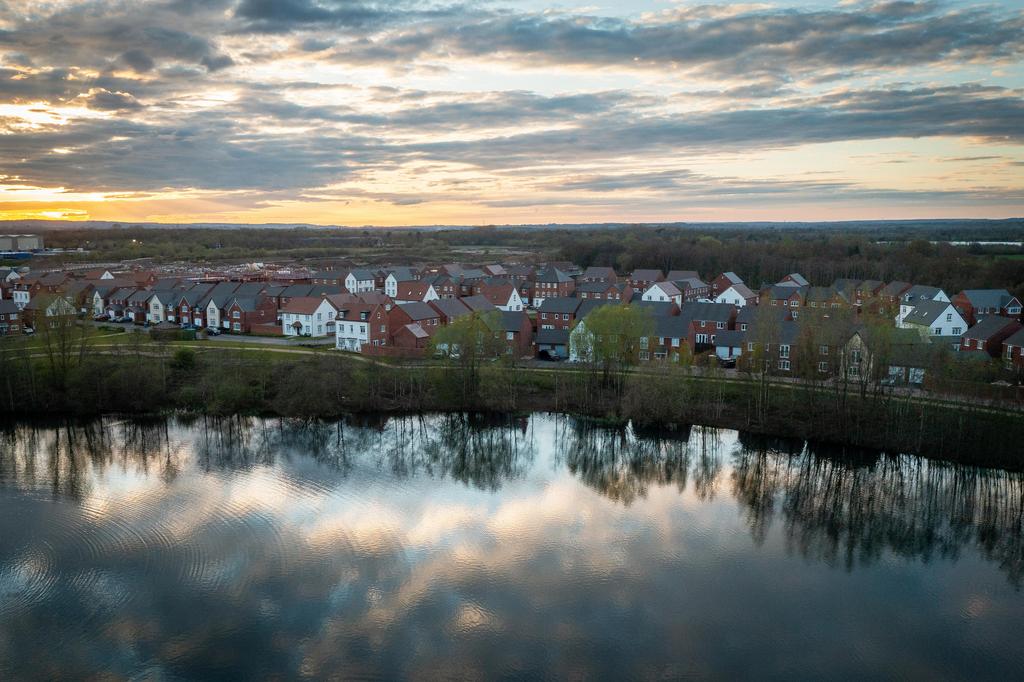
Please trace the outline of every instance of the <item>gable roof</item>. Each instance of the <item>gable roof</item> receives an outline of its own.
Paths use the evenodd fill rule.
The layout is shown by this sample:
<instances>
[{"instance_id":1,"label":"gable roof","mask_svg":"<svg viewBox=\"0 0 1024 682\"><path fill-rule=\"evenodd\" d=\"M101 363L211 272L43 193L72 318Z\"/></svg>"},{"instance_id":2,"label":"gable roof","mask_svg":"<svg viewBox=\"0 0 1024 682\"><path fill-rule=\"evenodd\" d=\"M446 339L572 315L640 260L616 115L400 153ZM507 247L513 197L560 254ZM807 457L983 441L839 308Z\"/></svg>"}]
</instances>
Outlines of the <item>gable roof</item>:
<instances>
[{"instance_id":1,"label":"gable roof","mask_svg":"<svg viewBox=\"0 0 1024 682\"><path fill-rule=\"evenodd\" d=\"M974 339L984 341L988 341L994 336L1004 331L1007 327L1011 327L1015 330L1020 327L1020 323L1012 319L995 315L991 315L982 320L977 324L962 335L962 339Z\"/></svg>"},{"instance_id":2,"label":"gable roof","mask_svg":"<svg viewBox=\"0 0 1024 682\"><path fill-rule=\"evenodd\" d=\"M938 294L943 293L942 290L936 287L924 285L913 285L901 296L904 300L912 303L919 300L933 300Z\"/></svg>"},{"instance_id":3,"label":"gable roof","mask_svg":"<svg viewBox=\"0 0 1024 682\"><path fill-rule=\"evenodd\" d=\"M416 321L428 319L439 318L440 314L436 310L426 303L415 301L417 302L399 303L396 307L401 310L413 320Z\"/></svg>"},{"instance_id":4,"label":"gable roof","mask_svg":"<svg viewBox=\"0 0 1024 682\"><path fill-rule=\"evenodd\" d=\"M656 317L663 316L673 316L677 312L678 308L674 301L650 301L634 300L629 303L638 308L650 310L652 315Z\"/></svg>"},{"instance_id":5,"label":"gable roof","mask_svg":"<svg viewBox=\"0 0 1024 682\"><path fill-rule=\"evenodd\" d=\"M442 317L452 320L471 313L470 308L459 299L453 298L438 299L428 302L430 306L439 312Z\"/></svg>"},{"instance_id":6,"label":"gable roof","mask_svg":"<svg viewBox=\"0 0 1024 682\"><path fill-rule=\"evenodd\" d=\"M733 289L739 296L745 300L755 299L758 295L750 289L746 284L740 282L731 284L728 288L721 292L720 294Z\"/></svg>"},{"instance_id":7,"label":"gable roof","mask_svg":"<svg viewBox=\"0 0 1024 682\"><path fill-rule=\"evenodd\" d=\"M630 279L636 281L660 281L664 276L660 269L636 269L630 274Z\"/></svg>"},{"instance_id":8,"label":"gable roof","mask_svg":"<svg viewBox=\"0 0 1024 682\"><path fill-rule=\"evenodd\" d=\"M1024 347L1024 327L1006 339L1004 342L1005 345L1017 347Z\"/></svg>"},{"instance_id":9,"label":"gable roof","mask_svg":"<svg viewBox=\"0 0 1024 682\"><path fill-rule=\"evenodd\" d=\"M682 293L679 287L672 281L663 281L661 282L657 282L651 285L648 289L648 291L657 288L661 290L666 296L671 297L680 296Z\"/></svg>"},{"instance_id":10,"label":"gable roof","mask_svg":"<svg viewBox=\"0 0 1024 682\"><path fill-rule=\"evenodd\" d=\"M741 347L745 341L747 333L739 330L719 330L715 336L715 347Z\"/></svg>"},{"instance_id":11,"label":"gable roof","mask_svg":"<svg viewBox=\"0 0 1024 682\"><path fill-rule=\"evenodd\" d=\"M784 279L788 278L799 286L809 286L809 282L804 276L799 273L794 272L787 275Z\"/></svg>"},{"instance_id":12,"label":"gable roof","mask_svg":"<svg viewBox=\"0 0 1024 682\"><path fill-rule=\"evenodd\" d=\"M680 281L693 278L699 278L698 272L694 270L671 270L666 274L665 279L671 281Z\"/></svg>"},{"instance_id":13,"label":"gable roof","mask_svg":"<svg viewBox=\"0 0 1024 682\"><path fill-rule=\"evenodd\" d=\"M718 303L690 302L683 305L680 311L680 317L684 317L688 320L700 320L720 322L730 322L735 311L735 307L730 304Z\"/></svg>"},{"instance_id":14,"label":"gable roof","mask_svg":"<svg viewBox=\"0 0 1024 682\"><path fill-rule=\"evenodd\" d=\"M904 319L904 323L930 326L939 316L945 313L948 309L952 307L951 303L943 301L923 300L918 303Z\"/></svg>"},{"instance_id":15,"label":"gable roof","mask_svg":"<svg viewBox=\"0 0 1024 682\"><path fill-rule=\"evenodd\" d=\"M292 299L280 309L282 313L311 315L325 302L334 307L330 301L322 297L303 296L299 296Z\"/></svg>"},{"instance_id":16,"label":"gable roof","mask_svg":"<svg viewBox=\"0 0 1024 682\"><path fill-rule=\"evenodd\" d=\"M690 320L679 316L661 316L655 318L655 331L654 335L658 337L677 338L687 338L689 335L689 328Z\"/></svg>"},{"instance_id":17,"label":"gable roof","mask_svg":"<svg viewBox=\"0 0 1024 682\"><path fill-rule=\"evenodd\" d=\"M616 278L617 276L613 268L606 266L591 266L586 269L582 275L582 278L586 279L591 278Z\"/></svg>"},{"instance_id":18,"label":"gable roof","mask_svg":"<svg viewBox=\"0 0 1024 682\"><path fill-rule=\"evenodd\" d=\"M554 313L558 314L565 313L575 313L578 309L583 301L580 299L572 297L554 297L543 299L538 311L542 313Z\"/></svg>"},{"instance_id":19,"label":"gable roof","mask_svg":"<svg viewBox=\"0 0 1024 682\"><path fill-rule=\"evenodd\" d=\"M557 268L549 265L536 274L536 282L555 283L564 283L572 281L572 277Z\"/></svg>"},{"instance_id":20,"label":"gable roof","mask_svg":"<svg viewBox=\"0 0 1024 682\"><path fill-rule=\"evenodd\" d=\"M960 292L966 297L973 307L986 309L990 308L995 309L999 309L1008 305L1015 298L1005 289L971 289Z\"/></svg>"},{"instance_id":21,"label":"gable roof","mask_svg":"<svg viewBox=\"0 0 1024 682\"><path fill-rule=\"evenodd\" d=\"M724 272L719 276L730 282L731 285L743 284L743 280L735 273L731 271L726 271L728 272Z\"/></svg>"}]
</instances>

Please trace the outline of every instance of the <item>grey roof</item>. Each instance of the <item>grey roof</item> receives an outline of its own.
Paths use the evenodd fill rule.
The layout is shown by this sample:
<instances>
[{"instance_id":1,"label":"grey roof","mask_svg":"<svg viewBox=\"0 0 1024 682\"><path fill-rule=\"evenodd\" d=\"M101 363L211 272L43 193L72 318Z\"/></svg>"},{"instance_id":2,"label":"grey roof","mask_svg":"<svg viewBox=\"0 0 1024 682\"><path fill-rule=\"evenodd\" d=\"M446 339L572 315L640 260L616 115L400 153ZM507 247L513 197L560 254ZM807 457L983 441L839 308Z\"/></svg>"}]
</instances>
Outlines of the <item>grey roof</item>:
<instances>
[{"instance_id":1,"label":"grey roof","mask_svg":"<svg viewBox=\"0 0 1024 682\"><path fill-rule=\"evenodd\" d=\"M937 295L944 292L939 288L925 285L914 285L902 295L903 300L913 303L917 301L934 300Z\"/></svg>"},{"instance_id":2,"label":"grey roof","mask_svg":"<svg viewBox=\"0 0 1024 682\"><path fill-rule=\"evenodd\" d=\"M930 326L938 317L944 313L951 307L950 303L943 301L923 300L918 303L904 319L904 323L924 325Z\"/></svg>"},{"instance_id":3,"label":"grey roof","mask_svg":"<svg viewBox=\"0 0 1024 682\"><path fill-rule=\"evenodd\" d=\"M575 313L583 302L583 300L572 297L555 297L553 298L547 298L543 299L538 310L542 313Z\"/></svg>"},{"instance_id":4,"label":"grey roof","mask_svg":"<svg viewBox=\"0 0 1024 682\"><path fill-rule=\"evenodd\" d=\"M669 280L675 283L680 290L684 290L687 288L695 289L700 288L706 288L709 286L697 277L688 277L684 278Z\"/></svg>"},{"instance_id":5,"label":"grey roof","mask_svg":"<svg viewBox=\"0 0 1024 682\"><path fill-rule=\"evenodd\" d=\"M594 282L582 282L577 285L576 290L577 292L588 293L603 293L611 289L615 289L621 292L628 286L624 283Z\"/></svg>"},{"instance_id":6,"label":"grey roof","mask_svg":"<svg viewBox=\"0 0 1024 682\"><path fill-rule=\"evenodd\" d=\"M846 278L838 278L833 281L831 287L837 291L855 291L863 281L861 280Z\"/></svg>"},{"instance_id":7,"label":"grey roof","mask_svg":"<svg viewBox=\"0 0 1024 682\"><path fill-rule=\"evenodd\" d=\"M892 297L900 296L905 291L912 287L911 283L900 281L894 281L887 284L881 289L879 293L881 296Z\"/></svg>"},{"instance_id":8,"label":"grey roof","mask_svg":"<svg viewBox=\"0 0 1024 682\"><path fill-rule=\"evenodd\" d=\"M794 321L783 321L780 326L779 344L792 345L796 340L798 338L800 329L798 323Z\"/></svg>"},{"instance_id":9,"label":"grey roof","mask_svg":"<svg viewBox=\"0 0 1024 682\"><path fill-rule=\"evenodd\" d=\"M541 328L536 333L536 343L539 345L567 345L569 341L569 329L545 329Z\"/></svg>"},{"instance_id":10,"label":"grey roof","mask_svg":"<svg viewBox=\"0 0 1024 682\"><path fill-rule=\"evenodd\" d=\"M833 287L809 286L805 293L805 300L809 302L825 302L831 299L837 290Z\"/></svg>"},{"instance_id":11,"label":"grey roof","mask_svg":"<svg viewBox=\"0 0 1024 682\"><path fill-rule=\"evenodd\" d=\"M388 268L387 271L389 275L393 275L396 281L411 281L417 279L416 275L410 267L403 267Z\"/></svg>"},{"instance_id":12,"label":"grey roof","mask_svg":"<svg viewBox=\"0 0 1024 682\"><path fill-rule=\"evenodd\" d=\"M464 297L460 299L460 300L473 311L486 311L497 310L496 306L487 299L486 296L480 295L476 295L472 296Z\"/></svg>"},{"instance_id":13,"label":"grey roof","mask_svg":"<svg viewBox=\"0 0 1024 682\"><path fill-rule=\"evenodd\" d=\"M1018 347L1024 347L1024 328L1007 338L1004 342L1004 344L1013 346Z\"/></svg>"},{"instance_id":14,"label":"grey roof","mask_svg":"<svg viewBox=\"0 0 1024 682\"><path fill-rule=\"evenodd\" d=\"M660 269L636 269L631 273L630 278L635 281L658 281L662 279L664 275Z\"/></svg>"},{"instance_id":15,"label":"grey roof","mask_svg":"<svg viewBox=\"0 0 1024 682\"><path fill-rule=\"evenodd\" d=\"M18 312L18 308L14 301L10 299L0 299L0 314L10 314Z\"/></svg>"},{"instance_id":16,"label":"grey roof","mask_svg":"<svg viewBox=\"0 0 1024 682\"><path fill-rule=\"evenodd\" d=\"M281 296L289 298L296 297L308 297L313 288L312 285L306 284L294 284L286 287L280 294Z\"/></svg>"},{"instance_id":17,"label":"grey roof","mask_svg":"<svg viewBox=\"0 0 1024 682\"><path fill-rule=\"evenodd\" d=\"M803 286L795 286L780 284L770 286L770 295L772 299L780 300L783 299L788 299L793 296L794 292L799 292L802 296L806 294L807 287Z\"/></svg>"},{"instance_id":18,"label":"grey roof","mask_svg":"<svg viewBox=\"0 0 1024 682\"><path fill-rule=\"evenodd\" d=\"M810 284L808 280L799 273L794 272L787 275L790 279L800 286L807 286Z\"/></svg>"},{"instance_id":19,"label":"grey roof","mask_svg":"<svg viewBox=\"0 0 1024 682\"><path fill-rule=\"evenodd\" d=\"M745 342L746 332L738 330L721 330L716 333L715 338L715 345L722 347L741 347Z\"/></svg>"},{"instance_id":20,"label":"grey roof","mask_svg":"<svg viewBox=\"0 0 1024 682\"><path fill-rule=\"evenodd\" d=\"M873 293L880 289L885 284L879 280L864 280L855 288L862 293Z\"/></svg>"},{"instance_id":21,"label":"grey roof","mask_svg":"<svg viewBox=\"0 0 1024 682\"><path fill-rule=\"evenodd\" d=\"M321 279L344 280L346 273L342 271L333 270L335 271L326 270L328 271L323 271L315 272L311 275L311 279Z\"/></svg>"},{"instance_id":22,"label":"grey roof","mask_svg":"<svg viewBox=\"0 0 1024 682\"><path fill-rule=\"evenodd\" d=\"M417 321L427 319L435 318L439 317L439 313L427 303L420 302L398 303L397 307L407 314L412 320Z\"/></svg>"},{"instance_id":23,"label":"grey roof","mask_svg":"<svg viewBox=\"0 0 1024 682\"><path fill-rule=\"evenodd\" d=\"M129 304L146 303L153 295L153 291L144 290L138 291L128 297L127 301Z\"/></svg>"},{"instance_id":24,"label":"grey roof","mask_svg":"<svg viewBox=\"0 0 1024 682\"><path fill-rule=\"evenodd\" d=\"M788 308L775 306L765 306L749 305L740 308L736 320L737 324L744 323L749 325L755 323L760 316L765 315L774 315L781 323L788 315Z\"/></svg>"},{"instance_id":25,"label":"grey roof","mask_svg":"<svg viewBox=\"0 0 1024 682\"><path fill-rule=\"evenodd\" d=\"M692 302L683 304L679 315L689 320L702 320L720 322L729 322L736 308L729 304Z\"/></svg>"},{"instance_id":26,"label":"grey roof","mask_svg":"<svg viewBox=\"0 0 1024 682\"><path fill-rule=\"evenodd\" d=\"M743 283L743 280L735 273L731 271L728 271L721 274L721 276L728 280L732 285L741 284Z\"/></svg>"},{"instance_id":27,"label":"grey roof","mask_svg":"<svg viewBox=\"0 0 1024 682\"><path fill-rule=\"evenodd\" d=\"M1005 289L972 289L961 292L975 308L986 308L999 309L1009 304L1014 297Z\"/></svg>"},{"instance_id":28,"label":"grey roof","mask_svg":"<svg viewBox=\"0 0 1024 682\"><path fill-rule=\"evenodd\" d=\"M689 334L689 327L690 319L685 319L679 316L662 316L655 318L655 331L654 336L660 337L677 338L686 338Z\"/></svg>"},{"instance_id":29,"label":"grey roof","mask_svg":"<svg viewBox=\"0 0 1024 682\"><path fill-rule=\"evenodd\" d=\"M582 301L576 312L577 319L581 319L597 308L606 305L620 304L618 301L599 300L593 299L588 299Z\"/></svg>"},{"instance_id":30,"label":"grey roof","mask_svg":"<svg viewBox=\"0 0 1024 682\"><path fill-rule=\"evenodd\" d=\"M582 275L583 279L590 278L613 278L618 277L612 267L602 266L591 266L586 269Z\"/></svg>"},{"instance_id":31,"label":"grey roof","mask_svg":"<svg viewBox=\"0 0 1024 682\"><path fill-rule=\"evenodd\" d=\"M245 312L251 312L256 310L257 306L257 298L253 297L233 296L229 302L223 307L226 308L230 308L236 304Z\"/></svg>"},{"instance_id":32,"label":"grey roof","mask_svg":"<svg viewBox=\"0 0 1024 682\"><path fill-rule=\"evenodd\" d=\"M361 281L374 280L375 278L373 273L366 269L354 269L350 270L348 274L352 274L357 281Z\"/></svg>"},{"instance_id":33,"label":"grey roof","mask_svg":"<svg viewBox=\"0 0 1024 682\"><path fill-rule=\"evenodd\" d=\"M522 330L524 325L524 319L528 319L526 313L522 311L501 311L500 318L501 328L507 332L518 332Z\"/></svg>"},{"instance_id":34,"label":"grey roof","mask_svg":"<svg viewBox=\"0 0 1024 682\"><path fill-rule=\"evenodd\" d=\"M679 281L692 278L699 278L699 273L694 270L671 270L666 274L665 279L671 281Z\"/></svg>"},{"instance_id":35,"label":"grey roof","mask_svg":"<svg viewBox=\"0 0 1024 682\"><path fill-rule=\"evenodd\" d=\"M757 294L753 291L743 282L731 284L730 287L719 293L721 294L730 289L734 290L745 300L757 298Z\"/></svg>"},{"instance_id":36,"label":"grey roof","mask_svg":"<svg viewBox=\"0 0 1024 682\"><path fill-rule=\"evenodd\" d=\"M471 313L470 308L459 299L451 298L433 300L429 304L440 312L445 317L449 319L454 319Z\"/></svg>"},{"instance_id":37,"label":"grey roof","mask_svg":"<svg viewBox=\"0 0 1024 682\"><path fill-rule=\"evenodd\" d=\"M556 283L564 283L572 281L572 277L560 270L552 266L548 266L539 271L535 278L537 282Z\"/></svg>"},{"instance_id":38,"label":"grey roof","mask_svg":"<svg viewBox=\"0 0 1024 682\"><path fill-rule=\"evenodd\" d=\"M975 339L985 341L989 340L993 336L1009 327L1017 328L1020 324L1016 320L995 315L991 315L982 320L977 324L962 335L962 339Z\"/></svg>"}]
</instances>

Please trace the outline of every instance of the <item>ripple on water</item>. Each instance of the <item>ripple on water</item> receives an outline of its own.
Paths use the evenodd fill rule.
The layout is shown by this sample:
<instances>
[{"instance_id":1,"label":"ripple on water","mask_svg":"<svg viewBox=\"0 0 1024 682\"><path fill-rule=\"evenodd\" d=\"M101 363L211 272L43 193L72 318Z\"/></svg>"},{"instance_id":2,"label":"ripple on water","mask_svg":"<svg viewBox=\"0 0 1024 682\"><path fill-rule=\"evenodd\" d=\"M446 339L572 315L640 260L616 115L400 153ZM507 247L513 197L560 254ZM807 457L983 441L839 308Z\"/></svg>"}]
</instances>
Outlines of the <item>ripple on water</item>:
<instances>
[{"instance_id":1,"label":"ripple on water","mask_svg":"<svg viewBox=\"0 0 1024 682\"><path fill-rule=\"evenodd\" d=\"M27 547L11 561L0 567L0 621L4 621L45 600L56 588L59 578L54 545L45 540L40 540Z\"/></svg>"}]
</instances>

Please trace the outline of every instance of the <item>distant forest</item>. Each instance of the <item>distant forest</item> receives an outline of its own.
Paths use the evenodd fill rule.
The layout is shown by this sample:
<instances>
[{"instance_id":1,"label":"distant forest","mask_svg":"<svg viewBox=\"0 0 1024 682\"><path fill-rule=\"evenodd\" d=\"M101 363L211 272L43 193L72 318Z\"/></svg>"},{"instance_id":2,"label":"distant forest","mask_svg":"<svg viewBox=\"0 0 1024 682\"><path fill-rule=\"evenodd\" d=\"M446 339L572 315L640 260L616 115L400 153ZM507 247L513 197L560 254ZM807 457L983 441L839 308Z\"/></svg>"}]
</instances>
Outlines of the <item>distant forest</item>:
<instances>
[{"instance_id":1,"label":"distant forest","mask_svg":"<svg viewBox=\"0 0 1024 682\"><path fill-rule=\"evenodd\" d=\"M936 285L951 293L966 288L1004 287L1024 297L1024 247L984 243L1024 240L1024 220L1000 221L962 221L878 222L830 224L777 224L586 227L496 228L421 230L377 228L160 228L133 226L43 229L47 247L71 249L82 247L89 252L35 260L50 266L80 262L111 262L149 258L156 262L226 263L260 260L292 260L316 267L394 263L497 262L566 260L582 266L611 265L624 274L635 268L694 269L707 279L723 271L734 271L753 287L776 281L789 272L799 271L815 284L828 284L835 278L898 280ZM945 241L969 242L962 246L952 246Z\"/></svg>"}]
</instances>

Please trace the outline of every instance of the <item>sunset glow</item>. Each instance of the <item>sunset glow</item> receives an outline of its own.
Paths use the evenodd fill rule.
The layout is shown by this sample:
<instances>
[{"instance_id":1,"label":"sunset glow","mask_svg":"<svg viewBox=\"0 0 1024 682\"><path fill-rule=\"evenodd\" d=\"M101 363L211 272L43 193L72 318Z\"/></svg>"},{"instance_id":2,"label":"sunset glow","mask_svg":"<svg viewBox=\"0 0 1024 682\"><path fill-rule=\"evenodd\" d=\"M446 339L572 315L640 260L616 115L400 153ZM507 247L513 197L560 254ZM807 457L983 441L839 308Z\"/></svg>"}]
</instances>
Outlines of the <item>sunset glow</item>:
<instances>
[{"instance_id":1,"label":"sunset glow","mask_svg":"<svg viewBox=\"0 0 1024 682\"><path fill-rule=\"evenodd\" d=\"M0 6L0 218L177 222L288 222L375 225L721 220L800 220L1018 216L1024 213L1024 14L1018 2L809 2L716 5L658 0L607 3L578 8L534 2L445 2L343 0L170 0L51 2L12 0Z\"/></svg>"}]
</instances>

